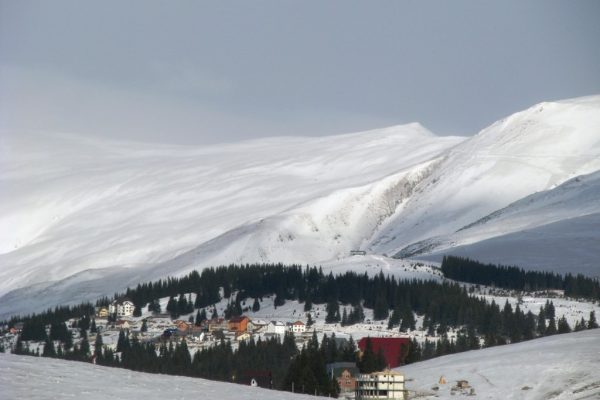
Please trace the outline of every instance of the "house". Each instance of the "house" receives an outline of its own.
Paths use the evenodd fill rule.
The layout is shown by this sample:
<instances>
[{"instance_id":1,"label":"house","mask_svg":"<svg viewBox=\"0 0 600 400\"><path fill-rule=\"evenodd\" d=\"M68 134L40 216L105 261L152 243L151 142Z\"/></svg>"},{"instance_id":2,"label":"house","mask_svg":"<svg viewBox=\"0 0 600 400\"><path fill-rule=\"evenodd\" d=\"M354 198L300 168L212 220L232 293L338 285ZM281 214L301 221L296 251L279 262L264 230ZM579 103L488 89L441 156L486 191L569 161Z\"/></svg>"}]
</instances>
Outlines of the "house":
<instances>
[{"instance_id":1,"label":"house","mask_svg":"<svg viewBox=\"0 0 600 400\"><path fill-rule=\"evenodd\" d=\"M386 370L369 374L359 374L356 380L355 399L358 400L383 399L394 399L405 400L408 398L404 383L404 376L398 372L387 369Z\"/></svg>"},{"instance_id":2,"label":"house","mask_svg":"<svg viewBox=\"0 0 600 400\"><path fill-rule=\"evenodd\" d=\"M362 357L362 354L365 350L367 342L370 339L372 351L377 354L381 351L383 354L388 368L394 368L400 365L404 360L408 352L408 347L410 344L410 338L376 338L364 337L359 340L358 345L360 352L359 356Z\"/></svg>"},{"instance_id":3,"label":"house","mask_svg":"<svg viewBox=\"0 0 600 400\"><path fill-rule=\"evenodd\" d=\"M249 385L255 387L259 387L271 389L273 388L272 372L268 370L244 370L240 375L240 382L238 383Z\"/></svg>"},{"instance_id":4,"label":"house","mask_svg":"<svg viewBox=\"0 0 600 400\"><path fill-rule=\"evenodd\" d=\"M128 329L130 328L130 324L129 321L125 320L117 320L115 323L115 327L121 329Z\"/></svg>"},{"instance_id":5,"label":"house","mask_svg":"<svg viewBox=\"0 0 600 400\"><path fill-rule=\"evenodd\" d=\"M208 321L208 331L212 333L213 331L218 330L224 330L228 328L228 322L222 318L217 318Z\"/></svg>"},{"instance_id":6,"label":"house","mask_svg":"<svg viewBox=\"0 0 600 400\"><path fill-rule=\"evenodd\" d=\"M366 251L360 250L351 250L350 253L351 256L362 255L366 255Z\"/></svg>"},{"instance_id":7,"label":"house","mask_svg":"<svg viewBox=\"0 0 600 400\"><path fill-rule=\"evenodd\" d=\"M114 300L109 306L108 310L110 314L115 314L119 317L128 317L132 316L135 308L134 303L130 299L126 297L122 297Z\"/></svg>"},{"instance_id":8,"label":"house","mask_svg":"<svg viewBox=\"0 0 600 400\"><path fill-rule=\"evenodd\" d=\"M177 328L180 332L189 332L187 331L191 329L192 324L186 321L180 320L176 320L174 323Z\"/></svg>"},{"instance_id":9,"label":"house","mask_svg":"<svg viewBox=\"0 0 600 400\"><path fill-rule=\"evenodd\" d=\"M236 333L235 338L236 341L243 341L250 340L251 336L248 332L238 332L240 333Z\"/></svg>"},{"instance_id":10,"label":"house","mask_svg":"<svg viewBox=\"0 0 600 400\"><path fill-rule=\"evenodd\" d=\"M228 330L239 333L240 332L246 332L249 320L250 319L246 316L237 316L239 317L234 317L229 320L228 323Z\"/></svg>"},{"instance_id":11,"label":"house","mask_svg":"<svg viewBox=\"0 0 600 400\"><path fill-rule=\"evenodd\" d=\"M267 326L267 333L282 335L285 335L286 330L286 326L283 322L279 321L270 321L268 325Z\"/></svg>"},{"instance_id":12,"label":"house","mask_svg":"<svg viewBox=\"0 0 600 400\"><path fill-rule=\"evenodd\" d=\"M336 379L340 388L340 394L344 395L345 394L353 393L355 391L356 381L359 371L355 363L349 362L338 362L325 365L328 374L332 379Z\"/></svg>"},{"instance_id":13,"label":"house","mask_svg":"<svg viewBox=\"0 0 600 400\"><path fill-rule=\"evenodd\" d=\"M96 307L96 316L100 318L107 318L109 315L109 311L107 307Z\"/></svg>"},{"instance_id":14,"label":"house","mask_svg":"<svg viewBox=\"0 0 600 400\"><path fill-rule=\"evenodd\" d=\"M303 333L306 331L306 325L301 321L296 321L292 323L289 323L287 326L289 332L293 332L294 334Z\"/></svg>"},{"instance_id":15,"label":"house","mask_svg":"<svg viewBox=\"0 0 600 400\"><path fill-rule=\"evenodd\" d=\"M249 331L257 333L261 332L266 331L268 323L267 321L256 319L254 319L250 321L249 320L247 328L248 330Z\"/></svg>"}]
</instances>

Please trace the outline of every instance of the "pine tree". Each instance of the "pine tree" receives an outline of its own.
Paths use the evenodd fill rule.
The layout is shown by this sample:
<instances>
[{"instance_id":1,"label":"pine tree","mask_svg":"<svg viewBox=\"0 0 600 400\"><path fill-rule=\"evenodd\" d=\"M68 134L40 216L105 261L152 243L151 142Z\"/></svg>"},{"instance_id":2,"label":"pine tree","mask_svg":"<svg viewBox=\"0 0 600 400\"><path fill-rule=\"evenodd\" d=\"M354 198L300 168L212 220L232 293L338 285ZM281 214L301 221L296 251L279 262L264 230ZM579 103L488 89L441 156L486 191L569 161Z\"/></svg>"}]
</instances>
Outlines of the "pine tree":
<instances>
[{"instance_id":1,"label":"pine tree","mask_svg":"<svg viewBox=\"0 0 600 400\"><path fill-rule=\"evenodd\" d=\"M144 333L148 331L147 321L145 318L142 323L142 325L140 331Z\"/></svg>"},{"instance_id":2,"label":"pine tree","mask_svg":"<svg viewBox=\"0 0 600 400\"><path fill-rule=\"evenodd\" d=\"M254 298L254 301L252 307L252 311L255 312L259 311L260 309L260 304L258 300L258 298Z\"/></svg>"},{"instance_id":3,"label":"pine tree","mask_svg":"<svg viewBox=\"0 0 600 400\"><path fill-rule=\"evenodd\" d=\"M558 320L558 333L560 334L567 333L571 332L571 329L564 315Z\"/></svg>"},{"instance_id":4,"label":"pine tree","mask_svg":"<svg viewBox=\"0 0 600 400\"><path fill-rule=\"evenodd\" d=\"M92 319L90 330L91 333L97 333L97 329L95 321L95 319Z\"/></svg>"},{"instance_id":5,"label":"pine tree","mask_svg":"<svg viewBox=\"0 0 600 400\"><path fill-rule=\"evenodd\" d=\"M340 321L339 309L339 305L337 300L331 300L327 305L327 315L325 321L327 323L335 323Z\"/></svg>"},{"instance_id":6,"label":"pine tree","mask_svg":"<svg viewBox=\"0 0 600 400\"><path fill-rule=\"evenodd\" d=\"M102 363L102 350L103 344L102 335L98 334L96 337L95 345L94 350L94 355L96 358L96 362L100 364Z\"/></svg>"},{"instance_id":7,"label":"pine tree","mask_svg":"<svg viewBox=\"0 0 600 400\"><path fill-rule=\"evenodd\" d=\"M595 313L596 312L592 310L590 313L590 314L587 326L588 329L593 329L598 328L598 324L596 320Z\"/></svg>"},{"instance_id":8,"label":"pine tree","mask_svg":"<svg viewBox=\"0 0 600 400\"><path fill-rule=\"evenodd\" d=\"M547 336L556 334L557 332L556 323L554 318L552 316L549 321L548 326L546 330L546 334Z\"/></svg>"},{"instance_id":9,"label":"pine tree","mask_svg":"<svg viewBox=\"0 0 600 400\"><path fill-rule=\"evenodd\" d=\"M45 343L42 355L44 357L56 357L56 352L54 344L54 341L47 337L45 341Z\"/></svg>"}]
</instances>

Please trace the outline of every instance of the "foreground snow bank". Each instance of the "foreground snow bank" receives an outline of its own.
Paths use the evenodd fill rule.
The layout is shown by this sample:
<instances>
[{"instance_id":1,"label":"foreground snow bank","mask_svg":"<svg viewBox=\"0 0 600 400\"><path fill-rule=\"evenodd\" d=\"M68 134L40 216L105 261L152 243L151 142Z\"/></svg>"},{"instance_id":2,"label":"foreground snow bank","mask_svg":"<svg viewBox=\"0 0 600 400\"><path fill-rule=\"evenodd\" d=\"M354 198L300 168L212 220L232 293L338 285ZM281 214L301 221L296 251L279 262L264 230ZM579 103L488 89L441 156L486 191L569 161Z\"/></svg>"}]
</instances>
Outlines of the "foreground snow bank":
<instances>
[{"instance_id":1,"label":"foreground snow bank","mask_svg":"<svg viewBox=\"0 0 600 400\"><path fill-rule=\"evenodd\" d=\"M125 399L129 400L140 399L148 400L179 399L221 399L251 400L260 399L269 400L292 399L296 400L315 398L314 396L300 395L279 391L269 390L227 383L211 381L203 379L141 373L123 369L103 367L85 363L25 356L19 356L0 353L0 399L59 399L81 397L87 400L106 399Z\"/></svg>"},{"instance_id":2,"label":"foreground snow bank","mask_svg":"<svg viewBox=\"0 0 600 400\"><path fill-rule=\"evenodd\" d=\"M453 396L451 389L458 380L467 380L478 398L489 399L557 400L566 399L570 400L600 398L600 330L596 329L582 332L553 336L526 342L446 356L400 368L411 382L407 382L408 388L424 395L424 398L453 399L462 398L461 392L457 390ZM440 376L444 376L447 384L439 384ZM436 385L439 390L433 390Z\"/></svg>"}]
</instances>

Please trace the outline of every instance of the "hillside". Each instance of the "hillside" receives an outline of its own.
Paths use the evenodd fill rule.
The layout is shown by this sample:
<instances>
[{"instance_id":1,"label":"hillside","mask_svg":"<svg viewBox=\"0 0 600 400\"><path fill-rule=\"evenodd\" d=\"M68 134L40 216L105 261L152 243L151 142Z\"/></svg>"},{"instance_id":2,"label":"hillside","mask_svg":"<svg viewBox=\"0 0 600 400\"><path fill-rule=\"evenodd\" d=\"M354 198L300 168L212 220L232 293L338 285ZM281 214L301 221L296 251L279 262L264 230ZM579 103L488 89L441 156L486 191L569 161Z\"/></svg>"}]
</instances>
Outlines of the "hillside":
<instances>
[{"instance_id":1,"label":"hillside","mask_svg":"<svg viewBox=\"0 0 600 400\"><path fill-rule=\"evenodd\" d=\"M527 268L549 270L564 273L583 273L590 276L600 276L600 271L597 267L597 261L600 257L600 249L592 244L600 241L600 232L597 228L600 214L600 171L571 179L555 188L530 195L450 234L431 238L404 248L399 254L403 256L419 257L422 252L428 253L423 259L440 261L444 254L467 256L483 261L494 263L516 264Z\"/></svg>"},{"instance_id":2,"label":"hillside","mask_svg":"<svg viewBox=\"0 0 600 400\"><path fill-rule=\"evenodd\" d=\"M362 249L379 258L393 255L436 259L453 249L497 262L508 262L532 267L599 275L595 261L593 225L583 237L579 222L590 225L587 216L598 212L597 172L600 168L600 95L537 105L501 120L471 138L437 137L418 124L322 138L270 138L198 148L103 141L56 134L3 135L0 144L0 179L2 183L0 219L0 316L109 295L127 286L212 265L253 262L274 262L335 265L346 262L351 250ZM557 252L549 260L542 248L560 242L562 224L567 224L574 234L570 252ZM503 243L511 243L514 234L524 251L507 252ZM547 227L550 242L536 242ZM485 241L505 237L498 244Z\"/></svg>"},{"instance_id":3,"label":"hillside","mask_svg":"<svg viewBox=\"0 0 600 400\"><path fill-rule=\"evenodd\" d=\"M104 399L132 399L161 400L168 398L184 400L189 399L206 398L226 400L230 399L253 400L258 398L268 400L299 399L314 399L314 396L302 395L194 378L142 373L122 369L98 366L86 363L27 356L19 356L0 353L0 398L42 400L71 398L81 396L89 400Z\"/></svg>"},{"instance_id":4,"label":"hillside","mask_svg":"<svg viewBox=\"0 0 600 400\"><path fill-rule=\"evenodd\" d=\"M407 383L408 388L424 394L423 399L450 399L471 398L460 393L452 394L451 387L455 385L457 380L467 380L474 389L477 398L515 400L564 400L590 399L600 397L600 334L597 329L553 336L520 343L446 356L399 368L411 381ZM448 381L445 385L438 384L441 375ZM431 389L436 386L440 389L436 391Z\"/></svg>"},{"instance_id":5,"label":"hillside","mask_svg":"<svg viewBox=\"0 0 600 400\"><path fill-rule=\"evenodd\" d=\"M554 188L570 179L600 170L600 133L597 128L600 124L600 96L596 96L550 103L542 103L497 122L466 141L447 151L435 170L415 188L415 193L389 221L387 227L379 233L370 246L373 251L404 255L415 251L400 252L407 247L423 241L436 242L436 238L447 235L447 248L455 245L455 232L527 196ZM567 218L582 215L576 208L559 214L567 208L555 203L559 210L548 207L540 211L550 217ZM496 231L507 233L523 229L523 225L507 224L500 222L493 227ZM527 228L547 223L538 213L537 219L532 218ZM597 203L598 195L596 190L588 200L589 204ZM428 252L430 247L421 244L419 253ZM474 235L472 241L482 240Z\"/></svg>"}]
</instances>

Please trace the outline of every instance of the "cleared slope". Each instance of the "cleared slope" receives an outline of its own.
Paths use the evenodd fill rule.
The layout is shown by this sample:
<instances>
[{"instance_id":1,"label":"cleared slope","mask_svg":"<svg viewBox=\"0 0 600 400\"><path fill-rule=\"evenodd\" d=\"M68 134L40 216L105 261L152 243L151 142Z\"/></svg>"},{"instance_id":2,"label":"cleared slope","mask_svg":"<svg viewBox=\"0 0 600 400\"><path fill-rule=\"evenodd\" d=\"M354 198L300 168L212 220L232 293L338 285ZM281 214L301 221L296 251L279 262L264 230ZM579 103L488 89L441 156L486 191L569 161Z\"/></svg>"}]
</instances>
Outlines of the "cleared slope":
<instances>
[{"instance_id":1,"label":"cleared slope","mask_svg":"<svg viewBox=\"0 0 600 400\"><path fill-rule=\"evenodd\" d=\"M600 170L600 95L583 98L540 104L499 121L472 138L449 150L434 172L415 187L415 194L405 203L388 224L388 228L381 231L373 241L371 247L373 251L393 254L416 242L450 234L528 195L553 188L571 178Z\"/></svg>"},{"instance_id":2,"label":"cleared slope","mask_svg":"<svg viewBox=\"0 0 600 400\"><path fill-rule=\"evenodd\" d=\"M240 385L193 378L143 373L122 369L97 366L92 364L27 356L20 356L0 353L0 398L11 399L49 400L82 397L88 400L121 399L132 400L136 399L153 400L176 399L218 399L253 400L257 399L274 400L314 399L315 397Z\"/></svg>"},{"instance_id":3,"label":"cleared slope","mask_svg":"<svg viewBox=\"0 0 600 400\"><path fill-rule=\"evenodd\" d=\"M475 390L476 398L506 400L571 400L600 398L600 330L596 329L574 333L553 336L515 344L490 348L441 357L400 368L407 378L415 379L407 384L408 388L429 395L423 398L450 399L463 398L460 394L452 395L450 388L455 385L457 380L467 380ZM440 376L444 376L448 384L438 385ZM431 389L435 386L439 386L438 392Z\"/></svg>"}]
</instances>

